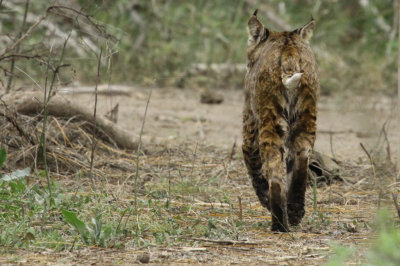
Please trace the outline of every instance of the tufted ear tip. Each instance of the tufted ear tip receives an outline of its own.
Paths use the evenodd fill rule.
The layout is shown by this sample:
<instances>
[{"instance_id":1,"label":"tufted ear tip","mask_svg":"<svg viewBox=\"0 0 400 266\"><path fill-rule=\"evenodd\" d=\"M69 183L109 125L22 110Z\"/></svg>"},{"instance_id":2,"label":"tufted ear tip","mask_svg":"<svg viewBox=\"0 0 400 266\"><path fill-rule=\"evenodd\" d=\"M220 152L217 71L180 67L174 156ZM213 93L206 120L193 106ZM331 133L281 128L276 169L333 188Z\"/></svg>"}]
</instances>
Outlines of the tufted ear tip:
<instances>
[{"instance_id":1,"label":"tufted ear tip","mask_svg":"<svg viewBox=\"0 0 400 266\"><path fill-rule=\"evenodd\" d=\"M313 34L313 32L315 28L315 21L313 17L312 17L310 22L298 30L297 31L302 38L307 42L310 40Z\"/></svg>"},{"instance_id":2,"label":"tufted ear tip","mask_svg":"<svg viewBox=\"0 0 400 266\"><path fill-rule=\"evenodd\" d=\"M259 9L256 9L253 14L253 16L257 16L258 10Z\"/></svg>"},{"instance_id":3,"label":"tufted ear tip","mask_svg":"<svg viewBox=\"0 0 400 266\"><path fill-rule=\"evenodd\" d=\"M264 26L261 22L257 17L256 14L257 16L258 9L256 9L252 16L249 19L247 24L248 40L248 46L252 45L257 44L262 41L267 39L269 35L269 30L266 28Z\"/></svg>"}]
</instances>

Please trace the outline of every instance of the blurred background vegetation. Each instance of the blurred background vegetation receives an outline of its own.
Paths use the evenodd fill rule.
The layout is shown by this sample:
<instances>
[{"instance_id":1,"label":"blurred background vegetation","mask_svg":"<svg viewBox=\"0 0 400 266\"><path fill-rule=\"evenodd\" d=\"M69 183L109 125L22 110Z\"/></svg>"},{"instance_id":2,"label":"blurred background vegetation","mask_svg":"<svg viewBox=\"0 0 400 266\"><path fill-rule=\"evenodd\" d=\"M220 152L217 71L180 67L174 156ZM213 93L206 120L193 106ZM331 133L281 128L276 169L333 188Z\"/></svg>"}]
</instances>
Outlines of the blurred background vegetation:
<instances>
[{"instance_id":1,"label":"blurred background vegetation","mask_svg":"<svg viewBox=\"0 0 400 266\"><path fill-rule=\"evenodd\" d=\"M65 39L70 34L64 62L72 65L59 76L59 85L78 84L94 84L96 75L97 56L101 45L107 50L107 65L101 82L163 86L225 88L241 88L243 83L247 37L246 26L249 15L258 7L260 18L269 29L278 31L295 29L308 22L312 14L318 23L311 44L316 54L320 71L322 94L341 92L362 93L366 91L379 92L391 95L396 93L398 11L396 0L316 0L262 0L221 0L217 1L197 0L106 0L30 1L26 21L23 25L26 0L1 0L0 48L9 47L41 17L50 5L63 5L90 16L85 16L67 9L53 11L32 32L13 53L34 56L47 56L48 60L53 60L61 49ZM0 57L1 77L1 87L6 88L9 76L14 75L12 86L16 88L32 83L31 78L41 82L46 64L35 58ZM10 72L12 58L19 69Z\"/></svg>"}]
</instances>

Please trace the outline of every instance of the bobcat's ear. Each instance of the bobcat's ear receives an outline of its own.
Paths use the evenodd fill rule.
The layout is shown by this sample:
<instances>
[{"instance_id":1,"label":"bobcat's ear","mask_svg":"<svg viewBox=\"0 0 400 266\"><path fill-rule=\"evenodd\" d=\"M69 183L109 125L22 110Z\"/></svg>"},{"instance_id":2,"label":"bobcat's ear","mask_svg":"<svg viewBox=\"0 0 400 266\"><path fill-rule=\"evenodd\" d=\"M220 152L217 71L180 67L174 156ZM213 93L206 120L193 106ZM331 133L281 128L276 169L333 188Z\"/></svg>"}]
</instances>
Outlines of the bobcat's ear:
<instances>
[{"instance_id":1,"label":"bobcat's ear","mask_svg":"<svg viewBox=\"0 0 400 266\"><path fill-rule=\"evenodd\" d=\"M248 30L248 46L259 43L259 42L267 37L268 37L268 31L259 20L257 17L257 14L258 10L255 10L255 11L248 21L247 32Z\"/></svg>"},{"instance_id":2,"label":"bobcat's ear","mask_svg":"<svg viewBox=\"0 0 400 266\"><path fill-rule=\"evenodd\" d=\"M315 22L313 18L311 18L311 21L307 24L300 28L294 31L297 33L308 43L311 38L312 37L315 26Z\"/></svg>"}]
</instances>

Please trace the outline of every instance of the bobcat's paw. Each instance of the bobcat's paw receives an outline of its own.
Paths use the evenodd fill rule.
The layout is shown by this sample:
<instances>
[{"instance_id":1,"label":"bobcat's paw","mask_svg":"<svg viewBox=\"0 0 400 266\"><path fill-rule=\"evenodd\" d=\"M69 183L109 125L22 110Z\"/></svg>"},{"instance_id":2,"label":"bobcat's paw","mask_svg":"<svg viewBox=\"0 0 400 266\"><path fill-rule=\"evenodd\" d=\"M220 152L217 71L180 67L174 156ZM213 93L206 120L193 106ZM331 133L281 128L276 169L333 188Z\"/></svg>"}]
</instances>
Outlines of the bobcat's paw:
<instances>
[{"instance_id":1,"label":"bobcat's paw","mask_svg":"<svg viewBox=\"0 0 400 266\"><path fill-rule=\"evenodd\" d=\"M288 218L290 225L294 226L300 224L301 221L305 214L304 204L294 203L288 203L287 207L288 217Z\"/></svg>"}]
</instances>

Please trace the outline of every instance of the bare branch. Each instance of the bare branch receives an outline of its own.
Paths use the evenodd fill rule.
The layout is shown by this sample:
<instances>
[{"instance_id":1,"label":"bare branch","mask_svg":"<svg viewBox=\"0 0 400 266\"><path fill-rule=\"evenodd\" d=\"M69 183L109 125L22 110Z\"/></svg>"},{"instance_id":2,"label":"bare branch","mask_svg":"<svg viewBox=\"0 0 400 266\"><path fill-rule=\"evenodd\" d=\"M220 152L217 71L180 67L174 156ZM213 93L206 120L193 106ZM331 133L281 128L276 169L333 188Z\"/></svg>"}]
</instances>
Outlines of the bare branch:
<instances>
[{"instance_id":1,"label":"bare branch","mask_svg":"<svg viewBox=\"0 0 400 266\"><path fill-rule=\"evenodd\" d=\"M14 43L9 47L6 48L0 56L0 62L6 54L13 50L25 39L29 37L34 29L45 19L46 19L49 13L46 10L46 14L42 16L26 31L24 35L23 35Z\"/></svg>"},{"instance_id":2,"label":"bare branch","mask_svg":"<svg viewBox=\"0 0 400 266\"><path fill-rule=\"evenodd\" d=\"M7 93L10 91L12 84L14 74L15 58L16 57L13 57L11 63L10 70L10 74L7 86L6 93ZM26 0L25 7L24 15L20 30L18 34L18 38L20 38L22 34L25 27L27 15L29 7L29 0ZM17 54L19 50L19 49L19 44L15 49Z\"/></svg>"}]
</instances>

